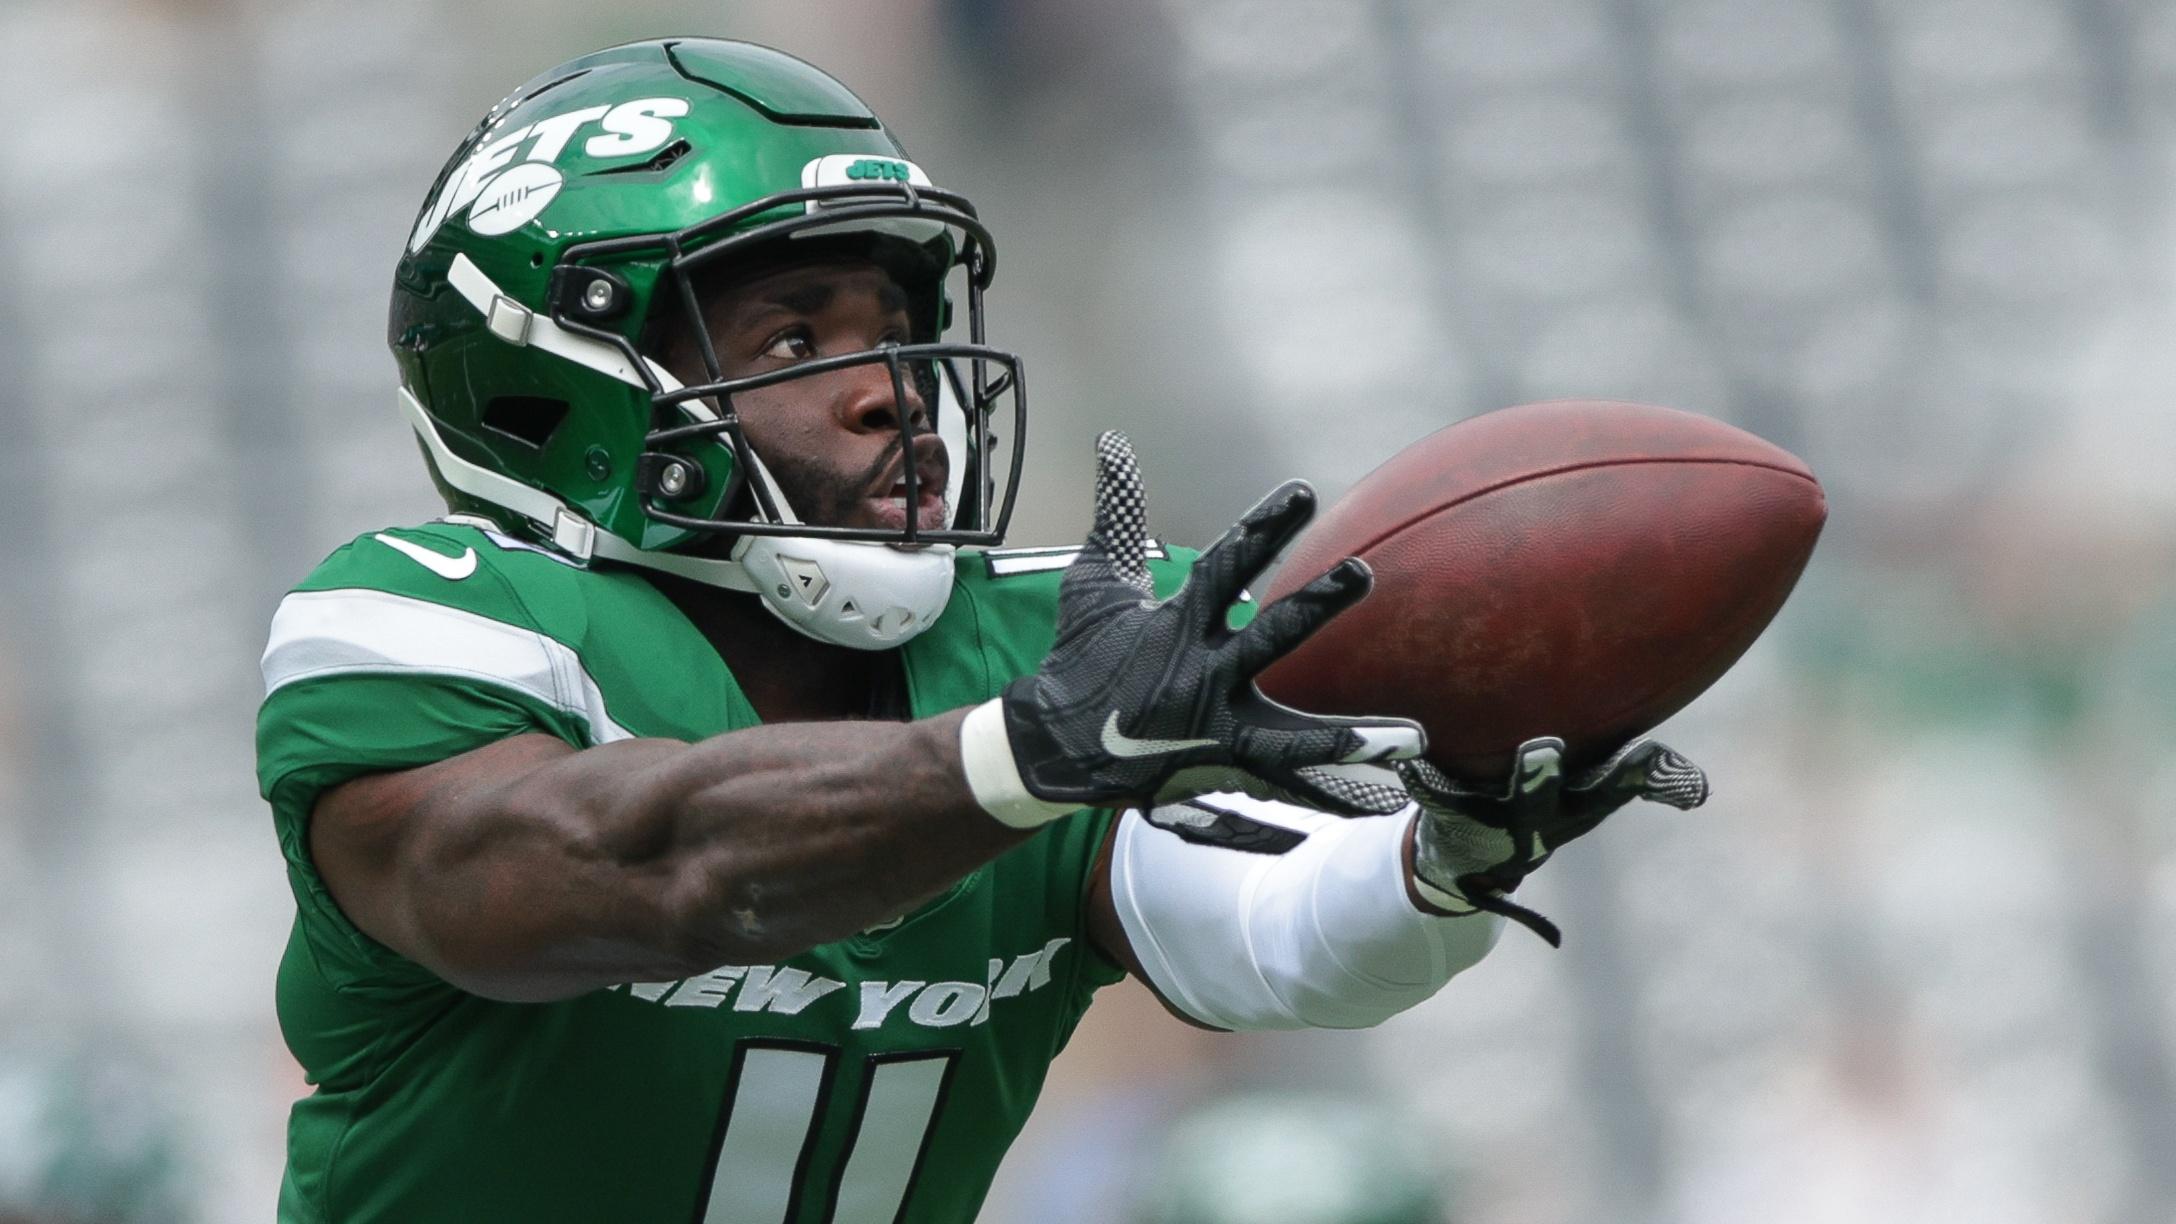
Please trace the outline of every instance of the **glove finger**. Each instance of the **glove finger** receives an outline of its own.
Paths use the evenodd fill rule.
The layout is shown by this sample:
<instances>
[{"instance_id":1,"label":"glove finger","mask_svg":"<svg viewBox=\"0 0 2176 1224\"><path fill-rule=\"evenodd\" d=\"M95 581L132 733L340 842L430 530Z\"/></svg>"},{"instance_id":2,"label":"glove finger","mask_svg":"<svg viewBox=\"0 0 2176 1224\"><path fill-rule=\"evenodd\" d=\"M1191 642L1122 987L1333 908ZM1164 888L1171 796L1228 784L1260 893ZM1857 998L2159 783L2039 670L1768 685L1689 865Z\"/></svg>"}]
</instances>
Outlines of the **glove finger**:
<instances>
[{"instance_id":1,"label":"glove finger","mask_svg":"<svg viewBox=\"0 0 2176 1224\"><path fill-rule=\"evenodd\" d=\"M1410 800L1401 787L1389 783L1387 775L1340 767L1364 758L1371 734L1393 729L1365 723L1337 723L1297 715L1294 724L1267 727L1244 722L1234 731L1231 743L1231 762L1239 770L1306 805L1343 815L1373 815L1401 809Z\"/></svg>"},{"instance_id":2,"label":"glove finger","mask_svg":"<svg viewBox=\"0 0 2176 1224\"><path fill-rule=\"evenodd\" d=\"M1293 650L1337 615L1365 598L1372 586L1372 574L1364 561L1349 557L1323 575L1264 608L1221 649L1239 676L1250 678Z\"/></svg>"},{"instance_id":3,"label":"glove finger","mask_svg":"<svg viewBox=\"0 0 2176 1224\"><path fill-rule=\"evenodd\" d=\"M1274 776L1260 777L1256 784L1262 788L1261 796L1344 817L1362 817L1394 814L1408 806L1410 799L1400 787L1367 781L1323 767L1309 766L1277 772Z\"/></svg>"},{"instance_id":4,"label":"glove finger","mask_svg":"<svg viewBox=\"0 0 2176 1224\"><path fill-rule=\"evenodd\" d=\"M1515 829L1532 838L1532 845L1518 847L1537 866L1551 851L1577 835L1559 829L1564 790L1562 761L1565 743L1554 737L1539 737L1522 742L1516 753L1506 796L1509 808L1514 814ZM1514 832L1514 842L1520 841L1521 833Z\"/></svg>"},{"instance_id":5,"label":"glove finger","mask_svg":"<svg viewBox=\"0 0 2176 1224\"><path fill-rule=\"evenodd\" d=\"M1120 580L1135 588L1142 596L1153 596L1153 586L1146 565L1147 520L1145 488L1136 457L1128 439L1117 431L1106 431L1097 438L1097 473L1094 535L1100 538L1112 572Z\"/></svg>"},{"instance_id":6,"label":"glove finger","mask_svg":"<svg viewBox=\"0 0 2176 1224\"><path fill-rule=\"evenodd\" d=\"M1507 798L1518 799L1546 810L1553 810L1563 786L1563 755L1566 742L1554 737L1539 737L1523 742L1517 750Z\"/></svg>"},{"instance_id":7,"label":"glove finger","mask_svg":"<svg viewBox=\"0 0 2176 1224\"><path fill-rule=\"evenodd\" d=\"M1428 760L1400 761L1396 768L1414 797L1443 808L1481 801L1493 806L1518 805L1531 815L1545 817L1556 809L1560 792L1566 788L1562 782L1563 741L1554 737L1539 737L1525 741L1515 750L1512 768L1503 782L1471 783L1452 777Z\"/></svg>"},{"instance_id":8,"label":"glove finger","mask_svg":"<svg viewBox=\"0 0 2176 1224\"><path fill-rule=\"evenodd\" d=\"M1061 637L1113 605L1135 604L1154 595L1145 564L1145 498L1131 447L1121 435L1109 431L1099 438L1096 523L1060 583L1059 624Z\"/></svg>"},{"instance_id":9,"label":"glove finger","mask_svg":"<svg viewBox=\"0 0 2176 1224\"><path fill-rule=\"evenodd\" d=\"M1340 816L1365 816L1392 813L1407 802L1403 794L1382 795L1334 783L1318 786L1297 773L1279 776L1284 785L1227 765L1211 765L1179 770L1167 779L1154 798L1155 805L1166 806L1206 794L1236 792L1261 800L1287 803Z\"/></svg>"},{"instance_id":10,"label":"glove finger","mask_svg":"<svg viewBox=\"0 0 2176 1224\"><path fill-rule=\"evenodd\" d=\"M1061 640L1115 606L1137 605L1149 598L1148 594L1121 576L1111 560L1106 542L1100 533L1091 533L1067 570L1060 588L1058 606L1058 627Z\"/></svg>"},{"instance_id":11,"label":"glove finger","mask_svg":"<svg viewBox=\"0 0 2176 1224\"><path fill-rule=\"evenodd\" d=\"M1657 744L1658 752L1649 767L1647 781L1642 793L1643 798L1682 810L1689 810L1705 803L1711 793L1709 780L1703 769L1686 757L1663 745Z\"/></svg>"},{"instance_id":12,"label":"glove finger","mask_svg":"<svg viewBox=\"0 0 2176 1224\"><path fill-rule=\"evenodd\" d=\"M1425 731L1418 723L1411 720L1382 717L1362 719L1326 718L1317 716L1317 721L1346 730L1356 737L1357 743L1335 764L1344 765L1370 765L1385 762L1398 762L1419 757L1427 748Z\"/></svg>"},{"instance_id":13,"label":"glove finger","mask_svg":"<svg viewBox=\"0 0 2176 1224\"><path fill-rule=\"evenodd\" d=\"M1605 762L1582 776L1569 788L1576 794L1589 795L1618 807L1634 798L1646 799L1687 811L1704 803L1710 794L1709 782L1702 768L1658 740L1643 738L1626 745Z\"/></svg>"},{"instance_id":14,"label":"glove finger","mask_svg":"<svg viewBox=\"0 0 2176 1224\"><path fill-rule=\"evenodd\" d=\"M1293 772L1292 779L1308 785L1315 792L1341 800L1340 806L1334 810L1372 815L1385 815L1404 810L1413 802L1400 785L1380 779L1380 771L1343 769L1334 765L1303 767Z\"/></svg>"},{"instance_id":15,"label":"glove finger","mask_svg":"<svg viewBox=\"0 0 2176 1224\"><path fill-rule=\"evenodd\" d=\"M1306 481L1289 481L1264 498L1195 562L1185 592L1198 628L1205 628L1221 621L1234 601L1314 515L1316 497Z\"/></svg>"},{"instance_id":16,"label":"glove finger","mask_svg":"<svg viewBox=\"0 0 2176 1224\"><path fill-rule=\"evenodd\" d=\"M1426 732L1416 721L1388 716L1338 716L1314 714L1294 709L1264 696L1258 688L1249 683L1233 695L1229 709L1234 721L1246 728L1297 733L1325 731L1346 735L1344 754L1329 763L1340 766L1389 765L1415 758L1427 750Z\"/></svg>"},{"instance_id":17,"label":"glove finger","mask_svg":"<svg viewBox=\"0 0 2176 1224\"><path fill-rule=\"evenodd\" d=\"M1417 757L1413 759L1398 761L1395 767L1402 782L1410 794L1424 806L1440 809L1452 808L1462 801L1494 797L1493 793L1468 786L1447 774L1427 758Z\"/></svg>"}]
</instances>

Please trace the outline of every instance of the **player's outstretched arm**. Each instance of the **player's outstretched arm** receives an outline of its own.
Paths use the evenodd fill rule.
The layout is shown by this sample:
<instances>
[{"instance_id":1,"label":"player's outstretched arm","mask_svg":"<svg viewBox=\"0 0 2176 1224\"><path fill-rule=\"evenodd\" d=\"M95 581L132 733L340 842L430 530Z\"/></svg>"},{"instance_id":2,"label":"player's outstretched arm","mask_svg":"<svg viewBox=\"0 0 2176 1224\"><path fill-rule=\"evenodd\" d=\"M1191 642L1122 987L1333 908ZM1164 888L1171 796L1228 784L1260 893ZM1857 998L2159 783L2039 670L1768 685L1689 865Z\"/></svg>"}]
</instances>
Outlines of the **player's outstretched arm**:
<instances>
[{"instance_id":1,"label":"player's outstretched arm","mask_svg":"<svg viewBox=\"0 0 2176 1224\"><path fill-rule=\"evenodd\" d=\"M1507 917L1558 943L1556 927L1507 895L1559 846L1591 830L1636 797L1688 809L1703 801L1709 788L1703 771L1656 741L1638 740L1593 769L1566 779L1560 769L1562 741L1544 737L1521 746L1515 767L1498 787L1463 786L1418 759L1396 765L1415 804L1395 816L1353 820L1241 795L1211 795L1124 816L1110 832L1087 889L1089 934L1097 946L1151 986L1172 1012L1199 1025L1228 1029L1367 1027L1423 1001L1491 949Z\"/></svg>"},{"instance_id":2,"label":"player's outstretched arm","mask_svg":"<svg viewBox=\"0 0 2176 1224\"><path fill-rule=\"evenodd\" d=\"M1394 817L1345 821L1290 804L1269 803L1243 795L1212 795L1125 815L1109 832L1086 891L1089 935L1098 947L1150 986L1173 1014L1201 1026L1231 1030L1373 1025L1426 999L1491 949L1506 917L1559 944L1556 926L1508 896L1554 849L1588 832L1634 798L1685 809L1698 806L1709 794L1705 772L1656 740L1635 740L1592 769L1567 778L1561 768L1563 740L1539 737L1522 745L1508 775L1495 787L1460 784L1418 758L1394 766L1414 804Z\"/></svg>"},{"instance_id":3,"label":"player's outstretched arm","mask_svg":"<svg viewBox=\"0 0 2176 1224\"><path fill-rule=\"evenodd\" d=\"M545 1001L621 982L683 977L729 963L767 963L906 912L1026 836L981 812L968 789L956 748L962 711L914 723L777 723L699 741L631 740L580 750L548 735L520 736L421 768L360 778L325 793L314 809L310 829L312 860L343 911L367 934L467 991L509 1001Z\"/></svg>"},{"instance_id":4,"label":"player's outstretched arm","mask_svg":"<svg viewBox=\"0 0 2176 1224\"><path fill-rule=\"evenodd\" d=\"M1366 592L1366 570L1355 561L1265 609L1245 630L1227 628L1226 609L1311 514L1312 497L1303 484L1279 489L1198 561L1184 590L1159 604L1149 596L1138 473L1122 437L1100 439L1097 527L1063 586L1058 642L1039 670L984 706L910 723L774 723L700 741L631 740L580 750L546 735L521 736L415 770L356 779L325 794L312 810L311 855L334 898L362 931L459 986L496 999L546 1001L621 982L682 977L724 964L771 962L904 913L1048 822L1085 807L1167 801L1230 785L1296 795L1352 814L1404 804L1396 788L1346 786L1321 766L1411 757L1423 746L1418 728L1404 721L1318 718L1272 705L1254 691L1251 677Z\"/></svg>"}]
</instances>

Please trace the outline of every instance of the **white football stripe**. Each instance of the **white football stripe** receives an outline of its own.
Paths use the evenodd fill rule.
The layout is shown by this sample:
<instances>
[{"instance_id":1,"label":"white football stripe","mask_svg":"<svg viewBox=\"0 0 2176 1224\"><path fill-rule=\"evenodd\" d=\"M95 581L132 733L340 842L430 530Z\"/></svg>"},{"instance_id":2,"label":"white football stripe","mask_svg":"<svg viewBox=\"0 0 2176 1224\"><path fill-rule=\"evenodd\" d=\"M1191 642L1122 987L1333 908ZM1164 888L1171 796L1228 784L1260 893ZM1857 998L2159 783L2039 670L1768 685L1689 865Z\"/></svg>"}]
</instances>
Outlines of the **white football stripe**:
<instances>
[{"instance_id":1,"label":"white football stripe","mask_svg":"<svg viewBox=\"0 0 2176 1224\"><path fill-rule=\"evenodd\" d=\"M458 677L510 689L585 722L593 744L634 737L610 717L599 687L571 648L543 634L458 609L377 590L346 588L288 594L276 612L262 665L267 695L297 681L336 674L420 672Z\"/></svg>"}]
</instances>

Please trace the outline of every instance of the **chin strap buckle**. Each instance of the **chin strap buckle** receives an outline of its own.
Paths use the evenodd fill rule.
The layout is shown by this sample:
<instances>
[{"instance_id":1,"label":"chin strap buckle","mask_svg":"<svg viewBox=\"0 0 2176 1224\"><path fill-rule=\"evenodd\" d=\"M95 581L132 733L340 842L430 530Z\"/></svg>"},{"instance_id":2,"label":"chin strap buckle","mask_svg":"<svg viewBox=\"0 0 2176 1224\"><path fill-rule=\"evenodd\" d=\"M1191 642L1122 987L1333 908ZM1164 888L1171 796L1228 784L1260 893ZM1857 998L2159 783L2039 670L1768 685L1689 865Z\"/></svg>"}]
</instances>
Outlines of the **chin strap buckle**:
<instances>
[{"instance_id":1,"label":"chin strap buckle","mask_svg":"<svg viewBox=\"0 0 2176 1224\"><path fill-rule=\"evenodd\" d=\"M485 312L485 321L488 330L503 341L516 346L527 346L533 313L515 300L503 294L494 294Z\"/></svg>"},{"instance_id":2,"label":"chin strap buckle","mask_svg":"<svg viewBox=\"0 0 2176 1224\"><path fill-rule=\"evenodd\" d=\"M594 553L596 532L594 525L561 507L556 513L552 525L551 538L555 547L584 563L588 562Z\"/></svg>"}]
</instances>

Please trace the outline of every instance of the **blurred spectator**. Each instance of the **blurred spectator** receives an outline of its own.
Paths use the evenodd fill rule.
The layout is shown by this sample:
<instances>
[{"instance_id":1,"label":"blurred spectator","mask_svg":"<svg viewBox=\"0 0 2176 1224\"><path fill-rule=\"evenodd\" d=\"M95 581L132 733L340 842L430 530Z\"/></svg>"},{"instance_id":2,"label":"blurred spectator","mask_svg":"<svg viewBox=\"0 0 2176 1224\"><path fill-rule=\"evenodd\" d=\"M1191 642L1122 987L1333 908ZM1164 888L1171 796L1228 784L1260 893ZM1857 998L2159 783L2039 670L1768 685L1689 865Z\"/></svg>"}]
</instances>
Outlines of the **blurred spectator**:
<instances>
[{"instance_id":1,"label":"blurred spectator","mask_svg":"<svg viewBox=\"0 0 2176 1224\"><path fill-rule=\"evenodd\" d=\"M1156 1154L1138 1185L1132 1220L1139 1224L1447 1224L1442 1184L1444 1157L1427 1149L1411 1122L1376 1104L1348 1097L1292 1092L1255 1091L1219 1097L1181 1117L1151 1144Z\"/></svg>"},{"instance_id":2,"label":"blurred spectator","mask_svg":"<svg viewBox=\"0 0 2176 1224\"><path fill-rule=\"evenodd\" d=\"M186 1179L172 1116L166 1111L160 1078L125 1057L116 1042L70 1049L14 1042L0 1046L0 1224L168 1224L185 1216L193 1185Z\"/></svg>"}]
</instances>

